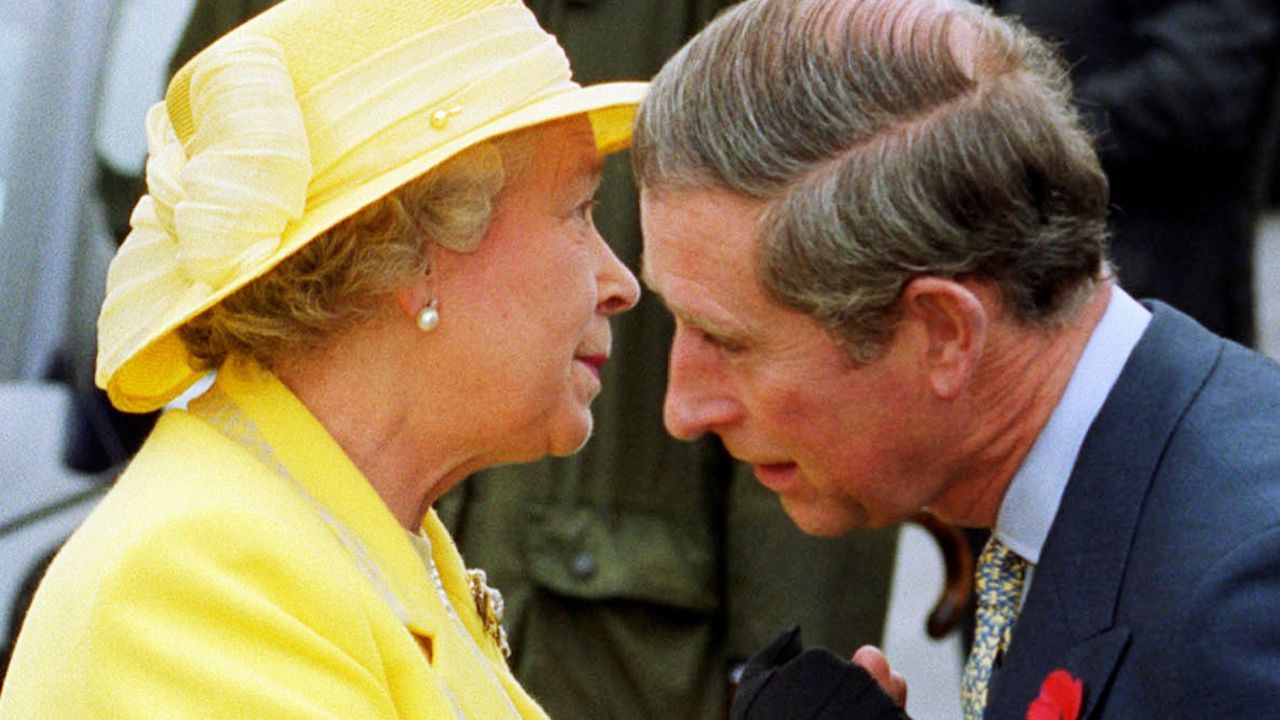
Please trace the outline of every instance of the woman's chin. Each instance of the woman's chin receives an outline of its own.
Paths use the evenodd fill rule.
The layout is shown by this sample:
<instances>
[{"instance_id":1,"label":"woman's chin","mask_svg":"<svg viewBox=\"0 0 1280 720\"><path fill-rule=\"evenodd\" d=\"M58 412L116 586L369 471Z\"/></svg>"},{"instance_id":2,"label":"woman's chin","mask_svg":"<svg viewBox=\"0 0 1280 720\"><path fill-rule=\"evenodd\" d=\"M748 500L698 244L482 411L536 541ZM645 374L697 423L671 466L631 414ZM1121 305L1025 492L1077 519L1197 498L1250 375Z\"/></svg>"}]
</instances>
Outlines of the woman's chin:
<instances>
[{"instance_id":1,"label":"woman's chin","mask_svg":"<svg viewBox=\"0 0 1280 720\"><path fill-rule=\"evenodd\" d=\"M551 417L545 415L515 431L510 431L501 434L504 442L496 451L489 454L486 465L502 465L534 462L546 457L566 457L574 454L583 448L590 437L593 427L593 417L589 408L579 408L576 412L559 414Z\"/></svg>"},{"instance_id":2,"label":"woman's chin","mask_svg":"<svg viewBox=\"0 0 1280 720\"><path fill-rule=\"evenodd\" d=\"M583 418L576 422L556 429L550 439L548 454L557 457L565 457L575 454L585 446L590 437L593 427L593 418L588 410Z\"/></svg>"}]
</instances>

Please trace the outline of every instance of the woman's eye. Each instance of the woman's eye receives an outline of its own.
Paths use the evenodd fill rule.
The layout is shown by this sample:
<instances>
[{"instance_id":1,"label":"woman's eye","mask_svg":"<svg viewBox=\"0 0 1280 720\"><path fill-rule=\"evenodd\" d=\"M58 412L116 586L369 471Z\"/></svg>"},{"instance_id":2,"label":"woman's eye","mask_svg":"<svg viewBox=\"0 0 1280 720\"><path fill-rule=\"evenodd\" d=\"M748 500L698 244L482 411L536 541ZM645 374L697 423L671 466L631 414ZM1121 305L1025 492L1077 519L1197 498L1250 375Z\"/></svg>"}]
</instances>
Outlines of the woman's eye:
<instances>
[{"instance_id":1,"label":"woman's eye","mask_svg":"<svg viewBox=\"0 0 1280 720\"><path fill-rule=\"evenodd\" d=\"M596 198L592 197L583 202L575 208L575 216L579 219L585 221L593 221L593 212L597 204Z\"/></svg>"}]
</instances>

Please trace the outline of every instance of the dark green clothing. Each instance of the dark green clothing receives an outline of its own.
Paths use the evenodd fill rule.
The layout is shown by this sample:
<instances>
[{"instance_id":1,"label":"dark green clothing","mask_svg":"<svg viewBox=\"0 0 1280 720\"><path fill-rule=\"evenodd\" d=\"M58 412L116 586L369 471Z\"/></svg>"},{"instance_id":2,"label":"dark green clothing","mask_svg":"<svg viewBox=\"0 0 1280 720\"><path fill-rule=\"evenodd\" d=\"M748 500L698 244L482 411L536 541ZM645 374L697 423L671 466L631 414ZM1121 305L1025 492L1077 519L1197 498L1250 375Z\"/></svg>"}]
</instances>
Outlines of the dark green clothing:
<instances>
[{"instance_id":1,"label":"dark green clothing","mask_svg":"<svg viewBox=\"0 0 1280 720\"><path fill-rule=\"evenodd\" d=\"M807 538L784 516L777 501L712 440L684 444L662 430L661 410L672 321L655 296L646 295L635 310L614 320L614 358L603 370L604 391L595 402L596 433L585 449L574 457L492 470L463 482L438 505L469 566L486 568L490 581L505 594L514 671L554 718L725 718L731 669L791 624L801 623L807 644L825 644L846 655L860 644L881 639L897 530L858 533L839 541ZM530 6L566 47L579 82L647 78L728 0L531 0ZM638 271L640 248L637 202L626 156L610 157L598 199L597 225L627 264ZM271 0L200 0L175 59L175 67L216 36L275 2Z\"/></svg>"}]
</instances>

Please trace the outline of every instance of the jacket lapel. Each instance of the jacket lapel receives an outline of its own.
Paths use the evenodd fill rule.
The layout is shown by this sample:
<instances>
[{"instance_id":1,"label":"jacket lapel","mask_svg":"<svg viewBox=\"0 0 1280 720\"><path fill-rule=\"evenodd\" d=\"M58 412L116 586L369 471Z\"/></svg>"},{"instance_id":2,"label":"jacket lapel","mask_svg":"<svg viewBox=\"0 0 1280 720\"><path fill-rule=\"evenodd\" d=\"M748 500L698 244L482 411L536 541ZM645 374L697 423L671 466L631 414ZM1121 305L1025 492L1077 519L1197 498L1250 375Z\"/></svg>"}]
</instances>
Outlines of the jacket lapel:
<instances>
[{"instance_id":1,"label":"jacket lapel","mask_svg":"<svg viewBox=\"0 0 1280 720\"><path fill-rule=\"evenodd\" d=\"M1129 629L1115 624L1115 610L1147 492L1179 419L1204 383L1223 346L1182 314L1158 303L1150 303L1154 316L1086 437L1044 547L1005 662L993 678L987 718L1024 718L1043 681L1054 669L1065 669L1084 682L1083 719L1100 710L1114 671L1130 639Z\"/></svg>"}]
</instances>

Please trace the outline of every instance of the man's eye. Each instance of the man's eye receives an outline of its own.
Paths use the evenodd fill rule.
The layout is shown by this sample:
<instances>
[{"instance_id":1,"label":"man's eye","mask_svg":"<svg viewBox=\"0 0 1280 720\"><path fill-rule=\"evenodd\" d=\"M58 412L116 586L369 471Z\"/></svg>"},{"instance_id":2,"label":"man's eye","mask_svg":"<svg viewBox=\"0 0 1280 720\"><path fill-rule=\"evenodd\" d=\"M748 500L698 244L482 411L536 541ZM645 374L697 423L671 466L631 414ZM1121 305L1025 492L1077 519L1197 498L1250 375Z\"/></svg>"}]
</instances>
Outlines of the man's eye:
<instances>
[{"instance_id":1,"label":"man's eye","mask_svg":"<svg viewBox=\"0 0 1280 720\"><path fill-rule=\"evenodd\" d=\"M703 341L710 345L727 354L733 354L741 352L745 349L742 343L725 337L704 332L700 332Z\"/></svg>"}]
</instances>

